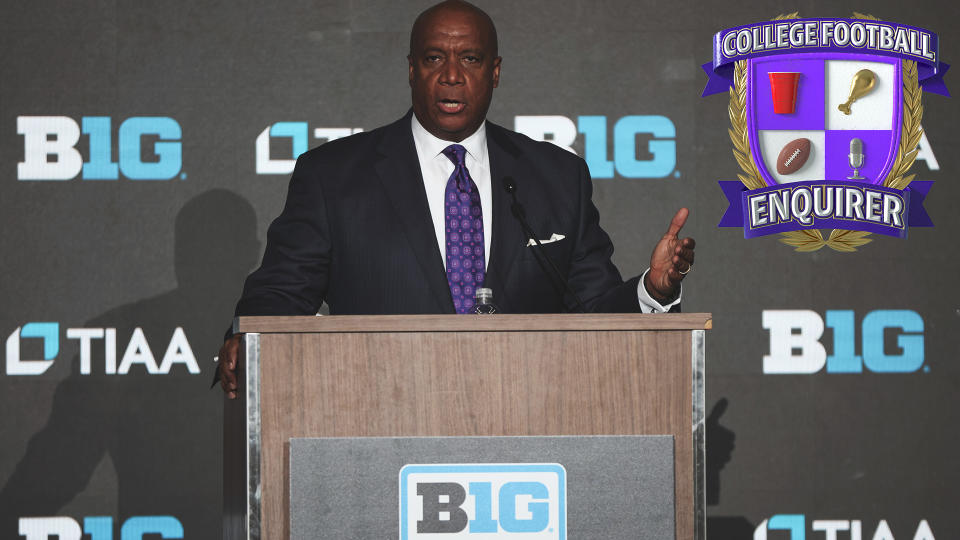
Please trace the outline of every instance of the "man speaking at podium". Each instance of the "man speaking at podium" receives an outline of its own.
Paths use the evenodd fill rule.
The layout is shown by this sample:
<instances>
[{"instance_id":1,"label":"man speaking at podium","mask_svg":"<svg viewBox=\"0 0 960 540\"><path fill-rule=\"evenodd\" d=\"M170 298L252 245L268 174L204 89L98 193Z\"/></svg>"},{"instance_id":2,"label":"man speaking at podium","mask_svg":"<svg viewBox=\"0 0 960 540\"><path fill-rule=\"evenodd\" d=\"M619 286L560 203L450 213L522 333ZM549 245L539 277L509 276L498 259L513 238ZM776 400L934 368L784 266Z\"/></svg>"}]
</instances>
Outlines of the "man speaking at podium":
<instances>
[{"instance_id":1,"label":"man speaking at podium","mask_svg":"<svg viewBox=\"0 0 960 540\"><path fill-rule=\"evenodd\" d=\"M500 75L496 30L490 16L471 4L456 0L439 3L420 14L412 27L408 60L413 110L393 124L325 144L298 157L283 211L270 227L262 264L246 281L235 315L314 315L325 300L332 314L393 314L470 313L476 287L492 288L495 301L505 313L553 313L567 311L619 312L662 312L679 307L680 283L694 263L694 239L677 237L689 214L685 208L678 211L652 253L648 272L624 282L611 260L614 245L599 225L599 215L591 199L591 180L584 160L548 142L537 142L484 120ZM236 397L237 382L235 372L240 335L229 336L220 351L219 377L228 397Z\"/></svg>"}]
</instances>

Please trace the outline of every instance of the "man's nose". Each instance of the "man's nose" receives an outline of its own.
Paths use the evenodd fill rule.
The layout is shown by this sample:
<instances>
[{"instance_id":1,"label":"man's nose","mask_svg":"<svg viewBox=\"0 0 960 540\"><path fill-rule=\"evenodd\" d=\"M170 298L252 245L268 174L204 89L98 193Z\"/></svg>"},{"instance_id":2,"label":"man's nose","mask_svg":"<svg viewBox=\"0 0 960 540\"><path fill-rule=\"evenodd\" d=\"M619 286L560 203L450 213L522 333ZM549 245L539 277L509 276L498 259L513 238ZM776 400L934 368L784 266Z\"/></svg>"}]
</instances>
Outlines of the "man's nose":
<instances>
[{"instance_id":1,"label":"man's nose","mask_svg":"<svg viewBox=\"0 0 960 540\"><path fill-rule=\"evenodd\" d=\"M440 76L440 82L446 84L461 84L464 82L463 77L462 67L458 61L454 60L455 61L449 61L444 63Z\"/></svg>"}]
</instances>

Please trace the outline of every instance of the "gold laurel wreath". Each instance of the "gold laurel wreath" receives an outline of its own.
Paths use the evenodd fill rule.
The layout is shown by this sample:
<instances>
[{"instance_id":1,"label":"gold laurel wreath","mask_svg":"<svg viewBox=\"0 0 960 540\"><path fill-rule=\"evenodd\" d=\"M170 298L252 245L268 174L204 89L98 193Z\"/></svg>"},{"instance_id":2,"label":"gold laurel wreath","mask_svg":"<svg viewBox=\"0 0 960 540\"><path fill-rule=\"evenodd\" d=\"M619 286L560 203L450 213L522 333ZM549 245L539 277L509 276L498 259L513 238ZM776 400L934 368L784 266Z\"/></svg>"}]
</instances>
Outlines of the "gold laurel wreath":
<instances>
[{"instance_id":1,"label":"gold laurel wreath","mask_svg":"<svg viewBox=\"0 0 960 540\"><path fill-rule=\"evenodd\" d=\"M922 91L919 86L916 61L902 60L903 104L901 138L896 159L883 185L891 188L904 190L916 176L906 174L914 163L922 133L921 122L923 110L921 102ZM742 60L735 63L734 86L729 92L730 98L728 110L732 127L727 131L734 146L733 153L743 172L737 176L749 191L766 187L766 183L761 177L750 148L746 114L746 93L747 61ZM854 252L859 247L872 241L869 232L833 229L825 239L820 230L810 229L782 233L779 241L793 247L799 252L817 251L825 246L840 252ZM799 19L798 12L779 15L772 20ZM853 19L880 20L875 16L854 12Z\"/></svg>"}]
</instances>

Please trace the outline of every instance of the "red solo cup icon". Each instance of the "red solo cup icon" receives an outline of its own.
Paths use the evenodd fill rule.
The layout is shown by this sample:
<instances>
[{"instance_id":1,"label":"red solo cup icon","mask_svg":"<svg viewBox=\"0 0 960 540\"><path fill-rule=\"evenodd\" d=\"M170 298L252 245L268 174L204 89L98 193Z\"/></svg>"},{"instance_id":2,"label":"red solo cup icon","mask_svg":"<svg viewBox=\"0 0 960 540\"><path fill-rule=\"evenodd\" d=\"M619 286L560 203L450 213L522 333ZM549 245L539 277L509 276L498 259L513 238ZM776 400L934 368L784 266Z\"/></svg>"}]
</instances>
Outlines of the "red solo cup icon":
<instances>
[{"instance_id":1,"label":"red solo cup icon","mask_svg":"<svg viewBox=\"0 0 960 540\"><path fill-rule=\"evenodd\" d=\"M768 72L774 109L775 114L791 114L795 112L798 84L801 73L796 72Z\"/></svg>"}]
</instances>

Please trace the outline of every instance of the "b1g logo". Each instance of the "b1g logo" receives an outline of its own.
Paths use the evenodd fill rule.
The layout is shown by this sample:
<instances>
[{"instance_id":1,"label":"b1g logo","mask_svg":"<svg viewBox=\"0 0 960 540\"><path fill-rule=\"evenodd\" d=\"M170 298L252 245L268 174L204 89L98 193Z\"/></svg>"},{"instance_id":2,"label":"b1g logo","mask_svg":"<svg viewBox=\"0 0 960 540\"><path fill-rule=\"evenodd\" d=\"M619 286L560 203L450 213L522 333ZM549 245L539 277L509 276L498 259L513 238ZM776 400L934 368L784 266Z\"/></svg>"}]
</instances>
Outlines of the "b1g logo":
<instances>
[{"instance_id":1,"label":"b1g logo","mask_svg":"<svg viewBox=\"0 0 960 540\"><path fill-rule=\"evenodd\" d=\"M131 117L122 122L118 130L118 161L112 159L112 123L110 117L83 117L80 124L67 116L18 116L16 132L24 137L24 161L18 163L18 180L46 180L59 181L75 179L79 174L84 180L118 180L120 173L130 180L169 180L181 173L182 159L181 127L174 119L167 117ZM89 136L89 155L86 161L76 147L82 134ZM152 153L156 156L144 159L144 140L152 141Z\"/></svg>"},{"instance_id":2,"label":"b1g logo","mask_svg":"<svg viewBox=\"0 0 960 540\"><path fill-rule=\"evenodd\" d=\"M818 313L810 310L763 310L762 327L770 332L770 353L763 357L763 374L812 374L826 367L827 373L861 373L865 366L868 371L884 373L910 373L924 368L924 321L917 312L910 310L875 310L866 314L861 323L860 355L856 355L856 319L853 310L827 310L825 322ZM829 356L820 340L824 332L824 323L833 330L833 351Z\"/></svg>"},{"instance_id":3,"label":"b1g logo","mask_svg":"<svg viewBox=\"0 0 960 540\"><path fill-rule=\"evenodd\" d=\"M82 530L80 523L70 517L56 516L58 517L20 517L19 522L19 535L27 540L47 540L51 537L55 537L59 540L79 540L83 537L92 540L114 540L114 521L112 517L84 517ZM184 530L180 521L172 516L134 516L126 520L121 526L119 540L143 540L147 538L184 539Z\"/></svg>"},{"instance_id":4,"label":"b1g logo","mask_svg":"<svg viewBox=\"0 0 960 540\"><path fill-rule=\"evenodd\" d=\"M566 472L561 464L426 464L422 465L406 465L400 472L400 540L488 539L566 540Z\"/></svg>"},{"instance_id":5,"label":"b1g logo","mask_svg":"<svg viewBox=\"0 0 960 540\"><path fill-rule=\"evenodd\" d=\"M574 153L571 147L579 133L584 137L584 157L593 178L612 178L617 174L625 178L661 178L670 176L679 177L679 173L676 169L676 127L669 118L659 115L632 115L619 118L612 127L613 150L612 161L608 155L608 120L606 116L579 116L576 123L566 116L546 115L542 116L515 116L514 130L535 140L551 142ZM638 139L647 138L646 153L650 156L638 155Z\"/></svg>"}]
</instances>

